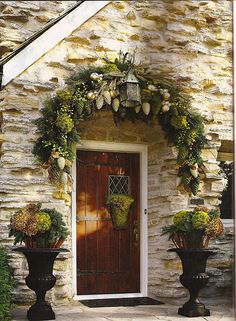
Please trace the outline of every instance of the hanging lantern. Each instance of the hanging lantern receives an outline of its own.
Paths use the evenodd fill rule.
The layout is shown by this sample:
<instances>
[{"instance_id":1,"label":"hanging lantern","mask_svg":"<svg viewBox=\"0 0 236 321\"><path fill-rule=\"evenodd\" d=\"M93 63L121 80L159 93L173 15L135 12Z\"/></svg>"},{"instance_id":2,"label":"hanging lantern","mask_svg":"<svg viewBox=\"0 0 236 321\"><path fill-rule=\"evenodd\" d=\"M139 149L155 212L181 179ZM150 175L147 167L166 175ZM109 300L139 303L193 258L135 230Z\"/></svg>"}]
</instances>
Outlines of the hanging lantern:
<instances>
[{"instance_id":1,"label":"hanging lantern","mask_svg":"<svg viewBox=\"0 0 236 321\"><path fill-rule=\"evenodd\" d=\"M136 77L132 68L130 68L127 73L126 77L125 77L123 82L120 87L120 100L121 104L125 107L135 107L141 104L141 97L139 83L138 79Z\"/></svg>"}]
</instances>

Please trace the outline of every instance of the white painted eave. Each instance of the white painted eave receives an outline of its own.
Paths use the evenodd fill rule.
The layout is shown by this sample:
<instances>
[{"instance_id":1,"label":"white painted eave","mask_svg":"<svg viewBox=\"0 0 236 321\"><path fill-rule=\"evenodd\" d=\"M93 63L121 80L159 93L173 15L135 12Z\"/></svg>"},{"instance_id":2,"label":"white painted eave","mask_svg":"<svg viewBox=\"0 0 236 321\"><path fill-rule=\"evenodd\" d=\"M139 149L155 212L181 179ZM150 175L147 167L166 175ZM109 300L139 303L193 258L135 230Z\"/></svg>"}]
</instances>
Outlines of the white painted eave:
<instances>
[{"instance_id":1,"label":"white painted eave","mask_svg":"<svg viewBox=\"0 0 236 321\"><path fill-rule=\"evenodd\" d=\"M9 82L20 74L41 57L60 42L71 34L75 30L92 17L99 11L112 1L84 1L84 2L46 31L43 34L33 41L26 47L4 64L3 67L2 86L6 86Z\"/></svg>"}]
</instances>

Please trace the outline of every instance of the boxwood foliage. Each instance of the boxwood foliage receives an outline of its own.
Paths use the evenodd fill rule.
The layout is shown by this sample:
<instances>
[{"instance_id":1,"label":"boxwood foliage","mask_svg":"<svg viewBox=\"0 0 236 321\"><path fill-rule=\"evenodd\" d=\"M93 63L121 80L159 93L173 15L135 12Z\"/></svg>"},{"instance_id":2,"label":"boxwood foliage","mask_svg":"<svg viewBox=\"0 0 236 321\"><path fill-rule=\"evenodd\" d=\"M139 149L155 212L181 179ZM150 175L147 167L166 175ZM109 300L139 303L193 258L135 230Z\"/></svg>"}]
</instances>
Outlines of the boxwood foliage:
<instances>
[{"instance_id":1,"label":"boxwood foliage","mask_svg":"<svg viewBox=\"0 0 236 321\"><path fill-rule=\"evenodd\" d=\"M12 294L13 280L11 272L11 269L8 263L6 251L4 249L0 248L0 321L9 321L11 320L10 316L11 308L13 307L12 300Z\"/></svg>"}]
</instances>

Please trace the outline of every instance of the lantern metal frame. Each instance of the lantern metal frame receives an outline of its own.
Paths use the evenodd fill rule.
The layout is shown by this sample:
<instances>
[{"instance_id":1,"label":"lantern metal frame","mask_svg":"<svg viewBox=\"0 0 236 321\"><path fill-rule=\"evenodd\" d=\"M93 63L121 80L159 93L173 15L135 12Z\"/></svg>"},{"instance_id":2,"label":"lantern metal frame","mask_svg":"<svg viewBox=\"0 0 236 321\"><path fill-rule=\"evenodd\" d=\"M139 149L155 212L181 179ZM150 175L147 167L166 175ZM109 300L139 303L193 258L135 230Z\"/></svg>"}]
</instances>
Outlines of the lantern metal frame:
<instances>
[{"instance_id":1,"label":"lantern metal frame","mask_svg":"<svg viewBox=\"0 0 236 321\"><path fill-rule=\"evenodd\" d=\"M140 105L141 105L141 94L140 89L139 82L134 73L134 69L130 67L127 72L121 85L119 90L120 92L120 101L123 106L129 108L134 108Z\"/></svg>"}]
</instances>

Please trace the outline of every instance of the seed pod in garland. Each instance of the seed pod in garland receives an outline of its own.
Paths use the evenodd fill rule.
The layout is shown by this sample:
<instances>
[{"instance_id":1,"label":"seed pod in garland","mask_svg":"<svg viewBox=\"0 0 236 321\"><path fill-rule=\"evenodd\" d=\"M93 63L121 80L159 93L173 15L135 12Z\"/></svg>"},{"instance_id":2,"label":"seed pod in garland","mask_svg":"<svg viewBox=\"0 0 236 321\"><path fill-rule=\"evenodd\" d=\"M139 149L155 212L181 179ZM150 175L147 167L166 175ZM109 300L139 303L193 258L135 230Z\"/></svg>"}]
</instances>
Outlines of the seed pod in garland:
<instances>
[{"instance_id":1,"label":"seed pod in garland","mask_svg":"<svg viewBox=\"0 0 236 321\"><path fill-rule=\"evenodd\" d=\"M193 177L196 178L197 178L199 174L198 169L198 165L196 164L192 166L190 166L190 171Z\"/></svg>"},{"instance_id":2,"label":"seed pod in garland","mask_svg":"<svg viewBox=\"0 0 236 321\"><path fill-rule=\"evenodd\" d=\"M170 108L170 106L168 102L165 102L162 106L162 112L168 112Z\"/></svg>"},{"instance_id":3,"label":"seed pod in garland","mask_svg":"<svg viewBox=\"0 0 236 321\"><path fill-rule=\"evenodd\" d=\"M90 76L90 79L96 81L98 81L100 79L100 75L96 73L92 73Z\"/></svg>"},{"instance_id":4,"label":"seed pod in garland","mask_svg":"<svg viewBox=\"0 0 236 321\"><path fill-rule=\"evenodd\" d=\"M118 98L114 98L112 102L112 107L115 112L117 112L119 108L120 102Z\"/></svg>"},{"instance_id":5,"label":"seed pod in garland","mask_svg":"<svg viewBox=\"0 0 236 321\"><path fill-rule=\"evenodd\" d=\"M148 115L150 112L150 104L147 102L143 102L142 107L142 109L145 115Z\"/></svg>"},{"instance_id":6,"label":"seed pod in garland","mask_svg":"<svg viewBox=\"0 0 236 321\"><path fill-rule=\"evenodd\" d=\"M94 98L94 93L92 92L88 92L87 97L88 100L93 100Z\"/></svg>"},{"instance_id":7,"label":"seed pod in garland","mask_svg":"<svg viewBox=\"0 0 236 321\"><path fill-rule=\"evenodd\" d=\"M135 107L135 112L138 113L139 113L141 109L141 105L139 105Z\"/></svg>"},{"instance_id":8,"label":"seed pod in garland","mask_svg":"<svg viewBox=\"0 0 236 321\"><path fill-rule=\"evenodd\" d=\"M165 92L164 94L163 92L163 97L165 100L169 100L170 96L171 95L167 92Z\"/></svg>"},{"instance_id":9,"label":"seed pod in garland","mask_svg":"<svg viewBox=\"0 0 236 321\"><path fill-rule=\"evenodd\" d=\"M62 170L64 169L66 161L64 157L60 156L57 160L58 167Z\"/></svg>"},{"instance_id":10,"label":"seed pod in garland","mask_svg":"<svg viewBox=\"0 0 236 321\"><path fill-rule=\"evenodd\" d=\"M110 90L110 94L111 98L115 98L117 95L115 90Z\"/></svg>"},{"instance_id":11,"label":"seed pod in garland","mask_svg":"<svg viewBox=\"0 0 236 321\"><path fill-rule=\"evenodd\" d=\"M94 100L96 97L96 93L93 92L92 99L90 100Z\"/></svg>"}]
</instances>

